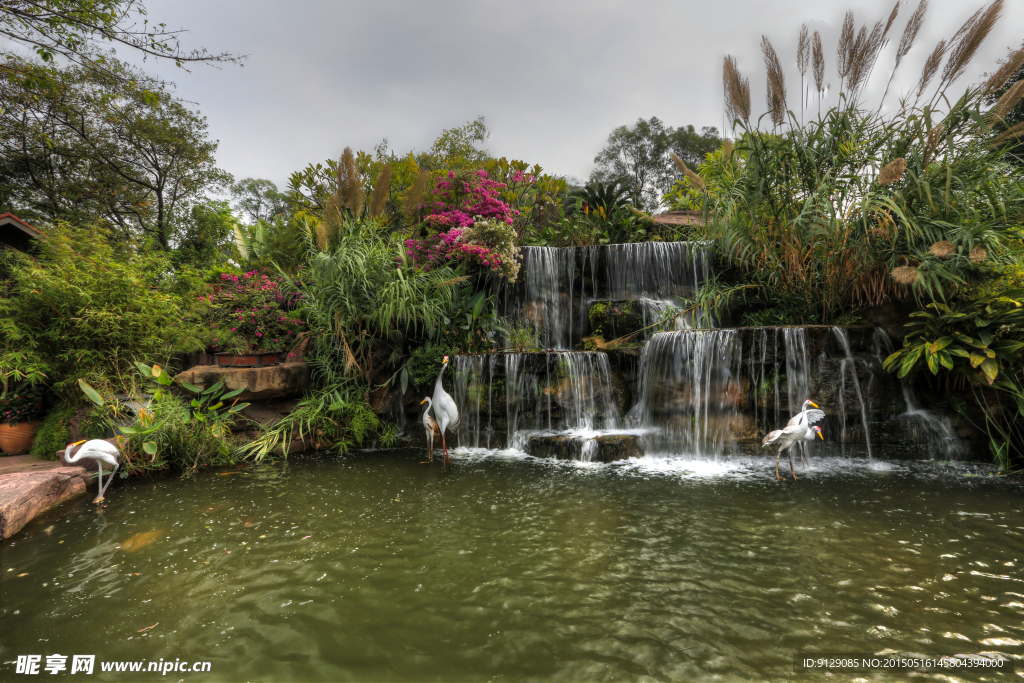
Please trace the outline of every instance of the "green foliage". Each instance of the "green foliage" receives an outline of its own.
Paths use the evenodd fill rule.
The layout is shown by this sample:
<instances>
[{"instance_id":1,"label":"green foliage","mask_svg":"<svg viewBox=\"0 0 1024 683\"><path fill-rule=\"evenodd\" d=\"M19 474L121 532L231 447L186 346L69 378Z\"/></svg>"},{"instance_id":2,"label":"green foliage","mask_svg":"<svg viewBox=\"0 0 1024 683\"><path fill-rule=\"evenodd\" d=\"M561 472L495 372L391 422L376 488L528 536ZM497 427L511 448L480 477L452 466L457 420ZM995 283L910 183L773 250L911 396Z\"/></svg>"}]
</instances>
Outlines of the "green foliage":
<instances>
[{"instance_id":1,"label":"green foliage","mask_svg":"<svg viewBox=\"0 0 1024 683\"><path fill-rule=\"evenodd\" d=\"M361 445L369 435L378 434L383 445L390 446L395 442L396 434L393 425L382 425L379 418L358 388L352 383L344 382L319 389L306 395L299 403L295 410L273 425L264 429L257 439L241 447L238 452L243 457L259 462L277 454L286 455L296 439L309 442L317 449L335 448L343 454L353 445Z\"/></svg>"},{"instance_id":2,"label":"green foliage","mask_svg":"<svg viewBox=\"0 0 1024 683\"><path fill-rule=\"evenodd\" d=\"M253 226L263 221L272 221L275 217L289 212L288 196L280 192L273 182L265 179L245 178L232 184L230 188L232 199L232 207L242 218L247 225Z\"/></svg>"},{"instance_id":3,"label":"green foliage","mask_svg":"<svg viewBox=\"0 0 1024 683\"><path fill-rule=\"evenodd\" d=\"M175 248L171 257L176 269L188 266L201 270L213 268L224 264L227 259L235 257L232 233L233 216L226 202L213 201L205 204L197 204L191 207L188 220L182 220L176 240Z\"/></svg>"},{"instance_id":4,"label":"green foliage","mask_svg":"<svg viewBox=\"0 0 1024 683\"><path fill-rule=\"evenodd\" d=\"M140 25L134 17L147 15L141 0L104 0L100 2L67 2L63 0L38 0L28 3L6 3L0 6L0 33L15 46L32 50L44 63L51 64L58 58L74 64L85 64L102 71L110 58L101 51L100 45L109 44L130 48L143 56L171 60L179 67L196 62L237 62L240 58L227 54L210 55L205 50L181 51L179 40L184 29L168 30L165 24L145 21ZM37 69L23 68L16 62L0 69L0 76L17 83L28 90L53 88L55 83ZM6 46L2 54L9 57L13 54Z\"/></svg>"},{"instance_id":5,"label":"green foliage","mask_svg":"<svg viewBox=\"0 0 1024 683\"><path fill-rule=\"evenodd\" d=\"M904 347L886 358L884 367L902 378L914 375L926 367L935 376L944 368L955 376L965 377L976 383L995 384L1000 377L1006 378L1020 368L1022 350L1024 346L1024 290L1012 290L1003 293L979 296L969 301L951 304L931 303L924 310L911 314L915 321L910 324L916 328L906 335Z\"/></svg>"},{"instance_id":6,"label":"green foliage","mask_svg":"<svg viewBox=\"0 0 1024 683\"><path fill-rule=\"evenodd\" d=\"M443 170L468 170L480 167L488 158L487 151L478 149L476 145L485 141L491 133L486 125L484 117L480 117L461 126L443 130L427 152L417 155L416 160L419 167L429 171L436 172Z\"/></svg>"},{"instance_id":7,"label":"green foliage","mask_svg":"<svg viewBox=\"0 0 1024 683\"><path fill-rule=\"evenodd\" d=\"M17 84L0 78L0 96L6 104L0 111L0 195L6 205L0 209L51 222L62 221L84 225L101 218L117 240L150 242L165 250L170 249L189 220L191 205L202 202L208 190L215 189L231 180L229 175L215 166L216 141L209 140L206 120L172 95L165 85L108 56L102 70L73 67L63 69L32 67L32 72L52 80L52 88L28 91Z\"/></svg>"},{"instance_id":8,"label":"green foliage","mask_svg":"<svg viewBox=\"0 0 1024 683\"><path fill-rule=\"evenodd\" d=\"M1024 123L1024 100L1018 100L1010 109L1002 120L993 126L993 133L995 137L1014 127ZM1024 65L1020 65L1012 74L1007 82L986 96L985 103L989 105L994 105L1013 87L1024 79ZM1011 142L1005 157L1006 161L1018 166L1024 165L1024 139L1018 138ZM1015 57L1019 57L1019 52L1011 49L1007 57L1007 61L1014 60ZM1020 49L1024 49L1023 42Z\"/></svg>"},{"instance_id":9,"label":"green foliage","mask_svg":"<svg viewBox=\"0 0 1024 683\"><path fill-rule=\"evenodd\" d=\"M432 391L433 385L440 370L444 356L453 353L444 343L430 341L413 349L406 366L411 386L415 387L423 391Z\"/></svg>"},{"instance_id":10,"label":"green foliage","mask_svg":"<svg viewBox=\"0 0 1024 683\"><path fill-rule=\"evenodd\" d=\"M939 301L962 286L990 281L997 272L990 267L1008 259L1007 241L1017 237L1024 214L1024 189L1016 172L1007 174L999 151L985 146L989 131L979 110L979 91L971 90L943 115L929 108L918 110L905 106L887 117L850 108L831 110L824 118L777 136L752 129L738 142L736 152L742 154L735 176L725 175L726 182L703 194L712 221L708 234L748 282L801 302L805 314L827 322L860 306L876 304L890 297L912 296Z\"/></svg>"},{"instance_id":11,"label":"green foliage","mask_svg":"<svg viewBox=\"0 0 1024 683\"><path fill-rule=\"evenodd\" d=\"M136 370L143 383L133 394L136 411L131 415L120 401L104 399L100 393L83 380L79 382L80 389L99 408L101 421L109 428L120 431L118 442L122 452L122 476L177 467L187 476L194 474L200 467L234 462L230 451L234 440L231 429L238 414L248 403L227 402L241 394L243 390L225 391L221 381L205 390L182 381L180 386L193 395L191 399L180 397L171 391L174 381L169 372L157 365L151 366L136 362Z\"/></svg>"},{"instance_id":12,"label":"green foliage","mask_svg":"<svg viewBox=\"0 0 1024 683\"><path fill-rule=\"evenodd\" d=\"M174 353L198 350L205 347L206 332L197 325L204 303L170 293L176 283L163 258L150 255L122 258L110 245L102 231L63 227L49 232L38 259L22 258L12 269L11 279L7 282L5 296L0 297L0 379L48 384L61 399L75 404L81 398L75 383L84 378L101 386L121 389L125 375L132 372L132 361L137 357L166 358Z\"/></svg>"},{"instance_id":13,"label":"green foliage","mask_svg":"<svg viewBox=\"0 0 1024 683\"><path fill-rule=\"evenodd\" d=\"M692 125L678 128L667 127L655 116L648 120L640 119L632 126L620 126L611 133L605 147L594 159L597 166L591 177L592 181L619 183L625 185L633 203L649 211L657 208L663 194L669 191L674 181L680 174L670 156L673 152L685 162L695 166L709 152L713 151L721 142L716 128L705 127L698 133Z\"/></svg>"},{"instance_id":14,"label":"green foliage","mask_svg":"<svg viewBox=\"0 0 1024 683\"><path fill-rule=\"evenodd\" d=\"M56 452L65 448L70 441L70 421L75 413L75 407L69 404L61 404L51 410L42 421L37 429L35 440L32 445L31 454L37 458L54 459Z\"/></svg>"}]
</instances>

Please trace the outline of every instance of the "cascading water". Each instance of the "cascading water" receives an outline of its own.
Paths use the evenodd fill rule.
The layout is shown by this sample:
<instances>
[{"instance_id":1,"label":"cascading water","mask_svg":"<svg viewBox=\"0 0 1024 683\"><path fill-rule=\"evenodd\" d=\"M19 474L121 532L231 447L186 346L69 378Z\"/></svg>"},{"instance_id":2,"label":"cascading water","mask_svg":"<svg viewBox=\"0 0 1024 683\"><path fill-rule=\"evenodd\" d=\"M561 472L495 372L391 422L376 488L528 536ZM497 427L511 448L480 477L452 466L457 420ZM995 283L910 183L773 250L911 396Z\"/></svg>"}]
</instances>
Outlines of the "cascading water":
<instances>
[{"instance_id":1,"label":"cascading water","mask_svg":"<svg viewBox=\"0 0 1024 683\"><path fill-rule=\"evenodd\" d=\"M472 447L502 447L525 450L530 437L540 434L568 434L583 440L592 439L596 431L617 429L619 421L619 409L606 354L594 352L503 353L454 357L454 379L455 397L461 408L460 443ZM502 443L495 428L496 417L504 420L506 436ZM505 409L496 414L495 406L500 401ZM588 449L584 443L580 450L585 455Z\"/></svg>"},{"instance_id":2,"label":"cascading water","mask_svg":"<svg viewBox=\"0 0 1024 683\"><path fill-rule=\"evenodd\" d=\"M638 401L629 414L645 431L642 440L645 452L681 454L702 457L718 457L732 437L732 428L741 398L740 380L741 366L740 337L736 330L696 330L655 334L642 351L639 372Z\"/></svg>"},{"instance_id":3,"label":"cascading water","mask_svg":"<svg viewBox=\"0 0 1024 683\"><path fill-rule=\"evenodd\" d=\"M831 328L845 355L840 366L840 371L842 382L839 394L840 400L843 400L847 371L849 371L856 396L859 401L862 425L867 451L868 458L873 458L868 417L868 412L858 377L856 363L850 347L848 334L843 328L835 327ZM841 404L840 411L842 422L842 431L840 435L840 442L843 446L843 452L845 456L846 428L846 410Z\"/></svg>"},{"instance_id":4,"label":"cascading water","mask_svg":"<svg viewBox=\"0 0 1024 683\"><path fill-rule=\"evenodd\" d=\"M948 417L938 415L933 412L920 407L912 387L905 381L899 379L906 410L900 417L911 421L917 437L927 443L926 450L932 457L939 456L949 460L959 459L965 453L964 445L955 433ZM895 351L890 337L881 329L876 329L873 338L875 356L881 362Z\"/></svg>"},{"instance_id":5,"label":"cascading water","mask_svg":"<svg viewBox=\"0 0 1024 683\"><path fill-rule=\"evenodd\" d=\"M657 321L669 306L677 306L682 298L692 297L697 288L712 274L709 248L703 244L684 242L650 242L592 247L523 247L519 283L504 290L500 298L502 316L533 322L540 345L545 349L566 350L576 346L588 330L587 312L591 302L600 301L640 300L646 326ZM678 327L688 326L689 322L679 322Z\"/></svg>"}]
</instances>

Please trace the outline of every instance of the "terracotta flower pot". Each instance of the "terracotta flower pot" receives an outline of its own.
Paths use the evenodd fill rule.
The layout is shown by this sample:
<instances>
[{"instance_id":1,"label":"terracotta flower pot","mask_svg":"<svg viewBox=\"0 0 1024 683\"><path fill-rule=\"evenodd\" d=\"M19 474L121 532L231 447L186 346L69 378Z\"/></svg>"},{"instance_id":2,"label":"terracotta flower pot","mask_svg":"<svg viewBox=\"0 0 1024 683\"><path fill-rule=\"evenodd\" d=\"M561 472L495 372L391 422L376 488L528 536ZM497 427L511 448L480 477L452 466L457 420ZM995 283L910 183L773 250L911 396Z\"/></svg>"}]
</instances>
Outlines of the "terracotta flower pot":
<instances>
[{"instance_id":1,"label":"terracotta flower pot","mask_svg":"<svg viewBox=\"0 0 1024 683\"><path fill-rule=\"evenodd\" d=\"M258 367L276 365L280 363L280 355L275 352L252 352L245 354L241 354L219 353L215 354L217 359L217 364L221 366L248 367Z\"/></svg>"},{"instance_id":2,"label":"terracotta flower pot","mask_svg":"<svg viewBox=\"0 0 1024 683\"><path fill-rule=\"evenodd\" d=\"M0 424L0 448L9 455L16 455L28 450L33 443L39 422L35 421L31 422L23 422L13 426L8 423L4 423Z\"/></svg>"}]
</instances>

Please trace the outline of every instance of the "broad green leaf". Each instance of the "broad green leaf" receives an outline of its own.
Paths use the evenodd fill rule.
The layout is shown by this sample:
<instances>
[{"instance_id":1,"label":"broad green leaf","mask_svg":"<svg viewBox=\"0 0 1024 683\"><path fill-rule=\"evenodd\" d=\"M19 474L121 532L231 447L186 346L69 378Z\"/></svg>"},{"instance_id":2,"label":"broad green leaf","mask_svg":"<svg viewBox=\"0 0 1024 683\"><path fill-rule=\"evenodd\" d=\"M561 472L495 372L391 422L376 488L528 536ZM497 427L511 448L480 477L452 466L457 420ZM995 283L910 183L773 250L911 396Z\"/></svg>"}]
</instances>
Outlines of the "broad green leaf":
<instances>
[{"instance_id":1,"label":"broad green leaf","mask_svg":"<svg viewBox=\"0 0 1024 683\"><path fill-rule=\"evenodd\" d=\"M932 343L931 348L932 353L935 353L945 348L951 344L954 340L952 336L945 336L936 340Z\"/></svg>"},{"instance_id":2,"label":"broad green leaf","mask_svg":"<svg viewBox=\"0 0 1024 683\"><path fill-rule=\"evenodd\" d=\"M219 398L224 401L228 400L237 396L244 392L247 387L243 387L224 394Z\"/></svg>"},{"instance_id":3,"label":"broad green leaf","mask_svg":"<svg viewBox=\"0 0 1024 683\"><path fill-rule=\"evenodd\" d=\"M236 404L230 407L227 412L232 413L236 413L242 410L250 405L249 403L242 403L240 404Z\"/></svg>"},{"instance_id":4,"label":"broad green leaf","mask_svg":"<svg viewBox=\"0 0 1024 683\"><path fill-rule=\"evenodd\" d=\"M986 346L992 343L993 337L991 333L983 330L978 333L980 341Z\"/></svg>"},{"instance_id":5,"label":"broad green leaf","mask_svg":"<svg viewBox=\"0 0 1024 683\"><path fill-rule=\"evenodd\" d=\"M950 355L946 350L941 350L937 355L940 364L948 370L953 370L953 363L952 359Z\"/></svg>"},{"instance_id":6,"label":"broad green leaf","mask_svg":"<svg viewBox=\"0 0 1024 683\"><path fill-rule=\"evenodd\" d=\"M893 369L899 361L905 351L900 350L895 352L885 359L883 366L886 371L892 372Z\"/></svg>"},{"instance_id":7,"label":"broad green leaf","mask_svg":"<svg viewBox=\"0 0 1024 683\"><path fill-rule=\"evenodd\" d=\"M181 385L186 389L192 392L197 394L202 393L202 389L186 381L182 380Z\"/></svg>"},{"instance_id":8,"label":"broad green leaf","mask_svg":"<svg viewBox=\"0 0 1024 683\"><path fill-rule=\"evenodd\" d=\"M148 378L153 378L153 372L152 367L146 365L140 362L136 361L135 364L142 375Z\"/></svg>"},{"instance_id":9,"label":"broad green leaf","mask_svg":"<svg viewBox=\"0 0 1024 683\"><path fill-rule=\"evenodd\" d=\"M943 351L952 355L965 358L970 358L970 353L966 350L958 346L954 347L949 347Z\"/></svg>"},{"instance_id":10,"label":"broad green leaf","mask_svg":"<svg viewBox=\"0 0 1024 683\"><path fill-rule=\"evenodd\" d=\"M132 427L124 426L119 428L122 433L130 435L138 433L137 429Z\"/></svg>"},{"instance_id":11,"label":"broad green leaf","mask_svg":"<svg viewBox=\"0 0 1024 683\"><path fill-rule=\"evenodd\" d=\"M191 405L193 408L197 408L201 406L202 405L200 401L194 398L191 401Z\"/></svg>"},{"instance_id":12,"label":"broad green leaf","mask_svg":"<svg viewBox=\"0 0 1024 683\"><path fill-rule=\"evenodd\" d=\"M986 359L982 362L980 367L990 385L993 383L998 374L998 363L993 359Z\"/></svg>"},{"instance_id":13,"label":"broad green leaf","mask_svg":"<svg viewBox=\"0 0 1024 683\"><path fill-rule=\"evenodd\" d=\"M938 361L937 356L932 354L928 354L927 359L927 365L930 371L934 374L938 374L939 365Z\"/></svg>"},{"instance_id":14,"label":"broad green leaf","mask_svg":"<svg viewBox=\"0 0 1024 683\"><path fill-rule=\"evenodd\" d=\"M992 342L989 346L989 348L1003 355L1011 355L1023 347L1024 347L1024 343L1007 339L1000 339Z\"/></svg>"},{"instance_id":15,"label":"broad green leaf","mask_svg":"<svg viewBox=\"0 0 1024 683\"><path fill-rule=\"evenodd\" d=\"M146 453L150 455L155 455L157 452L157 444L154 442L146 442L143 444L143 448Z\"/></svg>"},{"instance_id":16,"label":"broad green leaf","mask_svg":"<svg viewBox=\"0 0 1024 683\"><path fill-rule=\"evenodd\" d=\"M222 389L224 385L224 381L219 381L207 389L203 392L203 396L211 395Z\"/></svg>"},{"instance_id":17,"label":"broad green leaf","mask_svg":"<svg viewBox=\"0 0 1024 683\"><path fill-rule=\"evenodd\" d=\"M969 357L972 368L976 368L986 360L987 360L985 355L980 353L975 352L971 352Z\"/></svg>"},{"instance_id":18,"label":"broad green leaf","mask_svg":"<svg viewBox=\"0 0 1024 683\"><path fill-rule=\"evenodd\" d=\"M97 405L100 406L104 405L104 401L98 392L83 380L79 379L78 382L81 390L85 393L87 397Z\"/></svg>"}]
</instances>

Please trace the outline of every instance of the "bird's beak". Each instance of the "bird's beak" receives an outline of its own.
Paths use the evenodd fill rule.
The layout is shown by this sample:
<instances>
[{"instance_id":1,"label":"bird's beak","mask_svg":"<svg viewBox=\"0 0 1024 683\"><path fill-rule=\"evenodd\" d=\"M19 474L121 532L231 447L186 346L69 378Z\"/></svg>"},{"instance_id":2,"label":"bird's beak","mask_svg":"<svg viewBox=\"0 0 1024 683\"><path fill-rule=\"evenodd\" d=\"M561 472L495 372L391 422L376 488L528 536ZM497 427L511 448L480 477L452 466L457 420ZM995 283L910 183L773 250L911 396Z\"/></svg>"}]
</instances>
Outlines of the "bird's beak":
<instances>
[{"instance_id":1,"label":"bird's beak","mask_svg":"<svg viewBox=\"0 0 1024 683\"><path fill-rule=\"evenodd\" d=\"M86 442L86 440L81 440L79 441L74 443L73 446L77 446L82 444Z\"/></svg>"},{"instance_id":2,"label":"bird's beak","mask_svg":"<svg viewBox=\"0 0 1024 683\"><path fill-rule=\"evenodd\" d=\"M812 401L807 401L815 408L819 408L819 406L815 403Z\"/></svg>"},{"instance_id":3,"label":"bird's beak","mask_svg":"<svg viewBox=\"0 0 1024 683\"><path fill-rule=\"evenodd\" d=\"M820 439L821 438L823 441L823 436L821 431L820 430L816 430L818 431L816 432Z\"/></svg>"},{"instance_id":4,"label":"bird's beak","mask_svg":"<svg viewBox=\"0 0 1024 683\"><path fill-rule=\"evenodd\" d=\"M425 404L427 400L426 398L420 402L420 405L424 404L424 402Z\"/></svg>"}]
</instances>

